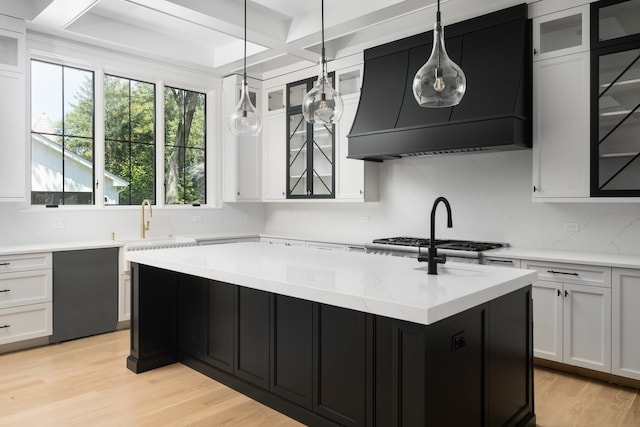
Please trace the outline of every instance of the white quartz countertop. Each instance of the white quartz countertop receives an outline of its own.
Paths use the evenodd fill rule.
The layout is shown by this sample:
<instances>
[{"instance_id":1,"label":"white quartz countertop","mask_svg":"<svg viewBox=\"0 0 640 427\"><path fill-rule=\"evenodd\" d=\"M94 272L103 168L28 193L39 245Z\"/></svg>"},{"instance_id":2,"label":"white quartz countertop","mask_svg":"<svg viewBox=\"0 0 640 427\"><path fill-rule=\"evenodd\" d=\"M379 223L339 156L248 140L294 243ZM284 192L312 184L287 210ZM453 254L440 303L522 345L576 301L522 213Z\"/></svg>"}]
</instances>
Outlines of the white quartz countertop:
<instances>
[{"instance_id":1,"label":"white quartz countertop","mask_svg":"<svg viewBox=\"0 0 640 427\"><path fill-rule=\"evenodd\" d=\"M94 249L101 248L118 247L123 245L120 243L109 240L99 240L97 241L60 242L50 243L37 243L18 245L10 245L4 246L0 245L0 256L43 252L53 252L77 250Z\"/></svg>"},{"instance_id":2,"label":"white quartz countertop","mask_svg":"<svg viewBox=\"0 0 640 427\"><path fill-rule=\"evenodd\" d=\"M578 264L640 269L640 256L619 254L614 254L591 252L553 251L554 250L518 248L509 247L488 251L484 253L485 258L499 257L504 258L525 259L539 261L560 262Z\"/></svg>"},{"instance_id":3,"label":"white quartz countertop","mask_svg":"<svg viewBox=\"0 0 640 427\"><path fill-rule=\"evenodd\" d=\"M306 248L270 245L258 243L234 243L230 244L132 252L125 254L128 261L303 299L423 324L433 323L523 287L535 281L537 272L502 267L452 263L439 266L439 275L427 275L427 263L419 263L414 259L338 251L324 251Z\"/></svg>"}]
</instances>

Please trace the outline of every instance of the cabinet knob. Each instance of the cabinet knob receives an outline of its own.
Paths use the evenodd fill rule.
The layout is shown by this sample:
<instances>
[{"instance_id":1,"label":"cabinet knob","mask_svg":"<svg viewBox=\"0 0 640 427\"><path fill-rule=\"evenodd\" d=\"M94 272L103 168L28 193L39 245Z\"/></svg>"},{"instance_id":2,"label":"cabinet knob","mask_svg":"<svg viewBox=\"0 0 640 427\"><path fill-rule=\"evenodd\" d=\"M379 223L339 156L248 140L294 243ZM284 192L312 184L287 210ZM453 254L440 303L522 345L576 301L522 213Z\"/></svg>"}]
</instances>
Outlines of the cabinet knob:
<instances>
[{"instance_id":1,"label":"cabinet knob","mask_svg":"<svg viewBox=\"0 0 640 427\"><path fill-rule=\"evenodd\" d=\"M9 325L2 325L1 327L0 325L0 329L8 328L11 326Z\"/></svg>"},{"instance_id":2,"label":"cabinet knob","mask_svg":"<svg viewBox=\"0 0 640 427\"><path fill-rule=\"evenodd\" d=\"M564 296L567 297L569 296L569 294L567 290L564 291Z\"/></svg>"},{"instance_id":3,"label":"cabinet knob","mask_svg":"<svg viewBox=\"0 0 640 427\"><path fill-rule=\"evenodd\" d=\"M2 289L4 290L0 290L0 293L7 293L11 291L10 289Z\"/></svg>"},{"instance_id":4,"label":"cabinet knob","mask_svg":"<svg viewBox=\"0 0 640 427\"><path fill-rule=\"evenodd\" d=\"M538 191L538 187L534 186L533 187L533 192L534 192Z\"/></svg>"},{"instance_id":5,"label":"cabinet knob","mask_svg":"<svg viewBox=\"0 0 640 427\"><path fill-rule=\"evenodd\" d=\"M238 190L237 195L238 196L240 196L240 192Z\"/></svg>"},{"instance_id":6,"label":"cabinet knob","mask_svg":"<svg viewBox=\"0 0 640 427\"><path fill-rule=\"evenodd\" d=\"M533 54L536 55L538 54L538 51L535 47L533 50Z\"/></svg>"},{"instance_id":7,"label":"cabinet knob","mask_svg":"<svg viewBox=\"0 0 640 427\"><path fill-rule=\"evenodd\" d=\"M361 190L359 191L360 195L363 195L363 190Z\"/></svg>"},{"instance_id":8,"label":"cabinet knob","mask_svg":"<svg viewBox=\"0 0 640 427\"><path fill-rule=\"evenodd\" d=\"M557 289L557 296L561 296L561 292L560 289Z\"/></svg>"},{"instance_id":9,"label":"cabinet knob","mask_svg":"<svg viewBox=\"0 0 640 427\"><path fill-rule=\"evenodd\" d=\"M285 196L285 192L283 190L282 195L283 196Z\"/></svg>"}]
</instances>

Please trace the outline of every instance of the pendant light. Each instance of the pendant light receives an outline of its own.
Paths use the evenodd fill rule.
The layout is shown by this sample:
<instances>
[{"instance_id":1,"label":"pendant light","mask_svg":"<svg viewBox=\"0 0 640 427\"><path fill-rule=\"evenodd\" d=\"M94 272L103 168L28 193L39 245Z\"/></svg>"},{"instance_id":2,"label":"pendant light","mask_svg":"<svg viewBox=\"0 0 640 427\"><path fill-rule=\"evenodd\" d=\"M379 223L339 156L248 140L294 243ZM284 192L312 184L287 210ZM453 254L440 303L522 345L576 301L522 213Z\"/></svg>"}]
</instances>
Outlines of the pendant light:
<instances>
[{"instance_id":1,"label":"pendant light","mask_svg":"<svg viewBox=\"0 0 640 427\"><path fill-rule=\"evenodd\" d=\"M302 112L305 119L308 123L334 124L340 120L343 110L343 102L341 96L332 86L328 79L327 72L324 38L324 0L322 0L321 10L322 24L322 56L320 66L320 71L318 80L314 87L307 93L303 99L302 106Z\"/></svg>"},{"instance_id":2,"label":"pendant light","mask_svg":"<svg viewBox=\"0 0 640 427\"><path fill-rule=\"evenodd\" d=\"M247 1L244 1L244 71L241 90L240 99L234 110L227 118L227 126L230 132L237 136L255 136L259 134L262 126L262 122L260 116L251 101L249 94L246 66L247 24Z\"/></svg>"},{"instance_id":3,"label":"pendant light","mask_svg":"<svg viewBox=\"0 0 640 427\"><path fill-rule=\"evenodd\" d=\"M437 0L437 12L433 35L433 46L430 58L417 72L413 81L413 91L415 99L421 107L440 108L454 106L460 102L466 92L466 76L460 67L450 59L446 52L444 40L443 28L441 24L440 0Z\"/></svg>"}]
</instances>

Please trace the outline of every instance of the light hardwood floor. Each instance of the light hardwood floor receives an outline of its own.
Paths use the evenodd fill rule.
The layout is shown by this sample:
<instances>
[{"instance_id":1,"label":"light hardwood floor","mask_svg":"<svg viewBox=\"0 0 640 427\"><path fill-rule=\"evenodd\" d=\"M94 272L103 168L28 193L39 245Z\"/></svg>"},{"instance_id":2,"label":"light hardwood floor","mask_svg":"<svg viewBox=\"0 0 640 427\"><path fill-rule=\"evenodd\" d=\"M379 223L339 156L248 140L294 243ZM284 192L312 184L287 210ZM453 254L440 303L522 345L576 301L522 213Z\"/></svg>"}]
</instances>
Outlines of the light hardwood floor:
<instances>
[{"instance_id":1,"label":"light hardwood floor","mask_svg":"<svg viewBox=\"0 0 640 427\"><path fill-rule=\"evenodd\" d=\"M299 426L300 424L180 364L176 364L137 375L127 370L125 360L129 350L129 333L125 330L74 341L0 355L0 426L155 426ZM571 427L640 426L640 398L637 390L557 372L546 368L535 368L535 401L538 427Z\"/></svg>"}]
</instances>

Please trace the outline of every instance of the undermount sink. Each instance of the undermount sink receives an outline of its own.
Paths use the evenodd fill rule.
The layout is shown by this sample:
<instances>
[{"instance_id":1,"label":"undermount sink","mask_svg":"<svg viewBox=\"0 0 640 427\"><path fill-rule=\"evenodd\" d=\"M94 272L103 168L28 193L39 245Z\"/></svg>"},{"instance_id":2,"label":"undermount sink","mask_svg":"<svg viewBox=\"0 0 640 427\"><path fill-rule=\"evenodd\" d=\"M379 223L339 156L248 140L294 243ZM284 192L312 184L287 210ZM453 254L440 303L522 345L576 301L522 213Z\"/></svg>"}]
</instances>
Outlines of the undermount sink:
<instances>
[{"instance_id":1,"label":"undermount sink","mask_svg":"<svg viewBox=\"0 0 640 427\"><path fill-rule=\"evenodd\" d=\"M446 275L463 277L467 277L478 276L483 275L483 272L479 270L472 267L462 266L449 266L440 264L438 267L438 275ZM428 267L419 267L414 270L428 271Z\"/></svg>"}]
</instances>

